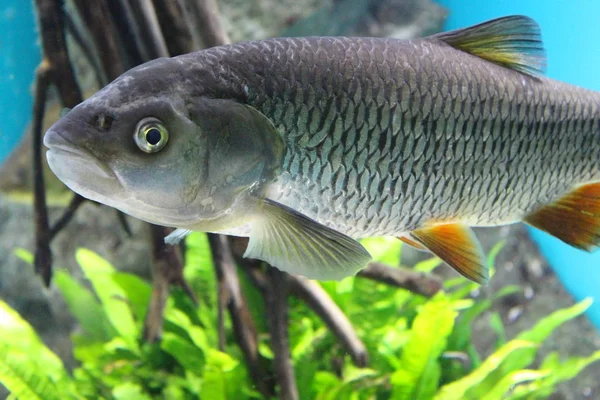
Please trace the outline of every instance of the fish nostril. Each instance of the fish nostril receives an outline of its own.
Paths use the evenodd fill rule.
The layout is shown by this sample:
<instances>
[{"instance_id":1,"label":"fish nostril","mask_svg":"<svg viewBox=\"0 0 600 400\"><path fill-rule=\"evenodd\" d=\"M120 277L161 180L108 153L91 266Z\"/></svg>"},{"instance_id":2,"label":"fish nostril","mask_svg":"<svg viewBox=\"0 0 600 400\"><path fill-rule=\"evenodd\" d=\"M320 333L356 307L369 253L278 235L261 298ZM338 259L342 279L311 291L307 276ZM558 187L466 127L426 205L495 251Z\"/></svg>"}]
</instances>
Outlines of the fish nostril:
<instances>
[{"instance_id":1,"label":"fish nostril","mask_svg":"<svg viewBox=\"0 0 600 400\"><path fill-rule=\"evenodd\" d=\"M101 113L100 113L95 116L93 121L97 128L103 131L108 131L111 127L115 119L113 116L107 114Z\"/></svg>"}]
</instances>

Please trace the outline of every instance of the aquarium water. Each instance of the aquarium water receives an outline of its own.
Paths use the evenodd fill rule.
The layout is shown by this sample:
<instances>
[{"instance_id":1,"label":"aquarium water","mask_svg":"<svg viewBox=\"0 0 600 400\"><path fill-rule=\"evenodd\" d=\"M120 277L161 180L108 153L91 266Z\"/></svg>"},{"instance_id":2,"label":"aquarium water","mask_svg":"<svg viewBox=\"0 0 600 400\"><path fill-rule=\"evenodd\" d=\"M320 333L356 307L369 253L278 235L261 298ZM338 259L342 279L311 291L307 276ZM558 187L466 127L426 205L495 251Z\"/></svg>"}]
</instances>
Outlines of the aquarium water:
<instances>
[{"instance_id":1,"label":"aquarium water","mask_svg":"<svg viewBox=\"0 0 600 400\"><path fill-rule=\"evenodd\" d=\"M31 1L15 0L0 0L0 7L0 63L0 109L2 109L2 118L0 118L0 163L7 156L20 140L27 125L31 118L32 108L32 85L34 80L35 70L40 61L40 49L38 41L34 15Z\"/></svg>"}]
</instances>

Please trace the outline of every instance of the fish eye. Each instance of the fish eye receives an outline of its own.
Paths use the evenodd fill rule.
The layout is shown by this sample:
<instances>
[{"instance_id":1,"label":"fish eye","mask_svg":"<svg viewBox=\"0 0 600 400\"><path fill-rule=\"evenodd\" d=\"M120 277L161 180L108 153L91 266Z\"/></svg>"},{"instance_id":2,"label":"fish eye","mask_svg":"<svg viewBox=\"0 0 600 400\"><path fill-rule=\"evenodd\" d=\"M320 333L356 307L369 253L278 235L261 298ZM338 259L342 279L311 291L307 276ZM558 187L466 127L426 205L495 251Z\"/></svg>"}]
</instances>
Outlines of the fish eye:
<instances>
[{"instance_id":1,"label":"fish eye","mask_svg":"<svg viewBox=\"0 0 600 400\"><path fill-rule=\"evenodd\" d=\"M152 153L157 152L163 149L167 143L169 138L169 134L167 129L163 123L159 119L150 117L143 119L137 124L134 135L135 142L141 150L147 153Z\"/></svg>"}]
</instances>

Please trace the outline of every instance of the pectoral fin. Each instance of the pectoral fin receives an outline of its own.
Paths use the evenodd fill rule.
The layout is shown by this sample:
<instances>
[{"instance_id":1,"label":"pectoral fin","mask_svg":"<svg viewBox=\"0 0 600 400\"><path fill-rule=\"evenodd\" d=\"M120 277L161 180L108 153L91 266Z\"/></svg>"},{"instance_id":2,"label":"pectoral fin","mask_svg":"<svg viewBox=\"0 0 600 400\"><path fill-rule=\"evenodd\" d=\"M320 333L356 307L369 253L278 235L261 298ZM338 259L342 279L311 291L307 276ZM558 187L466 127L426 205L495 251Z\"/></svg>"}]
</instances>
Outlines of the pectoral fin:
<instances>
[{"instance_id":1,"label":"pectoral fin","mask_svg":"<svg viewBox=\"0 0 600 400\"><path fill-rule=\"evenodd\" d=\"M262 215L251 224L251 232L248 247L244 255L245 257L263 260L283 271L294 274L299 274L311 279L328 280L338 280L355 274L367 264L371 258L368 252L356 241L349 237L327 227L290 208L269 200L263 200Z\"/></svg>"},{"instance_id":2,"label":"pectoral fin","mask_svg":"<svg viewBox=\"0 0 600 400\"><path fill-rule=\"evenodd\" d=\"M164 242L167 244L174 245L178 244L178 243L193 231L185 229L177 228L179 229L176 229L164 238Z\"/></svg>"},{"instance_id":3,"label":"pectoral fin","mask_svg":"<svg viewBox=\"0 0 600 400\"><path fill-rule=\"evenodd\" d=\"M561 198L526 217L524 221L533 226L545 231L570 245L589 252L600 245L600 183L593 183L579 187Z\"/></svg>"},{"instance_id":4,"label":"pectoral fin","mask_svg":"<svg viewBox=\"0 0 600 400\"><path fill-rule=\"evenodd\" d=\"M489 277L486 258L484 253L476 237L470 228L461 224L444 224L418 229L410 233L412 238L416 240L462 275L478 283L486 283Z\"/></svg>"}]
</instances>

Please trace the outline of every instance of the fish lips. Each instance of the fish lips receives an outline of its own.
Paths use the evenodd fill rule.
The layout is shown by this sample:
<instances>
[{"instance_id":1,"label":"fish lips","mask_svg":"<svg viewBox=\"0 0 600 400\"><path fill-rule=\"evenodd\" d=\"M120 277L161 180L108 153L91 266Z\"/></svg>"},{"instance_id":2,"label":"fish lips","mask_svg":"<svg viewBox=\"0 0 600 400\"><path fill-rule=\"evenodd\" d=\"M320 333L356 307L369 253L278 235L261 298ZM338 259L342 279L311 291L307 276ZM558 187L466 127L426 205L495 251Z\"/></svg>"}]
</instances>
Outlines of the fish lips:
<instances>
[{"instance_id":1,"label":"fish lips","mask_svg":"<svg viewBox=\"0 0 600 400\"><path fill-rule=\"evenodd\" d=\"M119 180L112 170L87 150L75 145L68 140L56 130L51 129L44 135L44 144L48 149L46 156L50 168L57 177L71 189L85 197L91 198L93 200L99 200L98 197L103 197L110 194L121 187Z\"/></svg>"}]
</instances>

